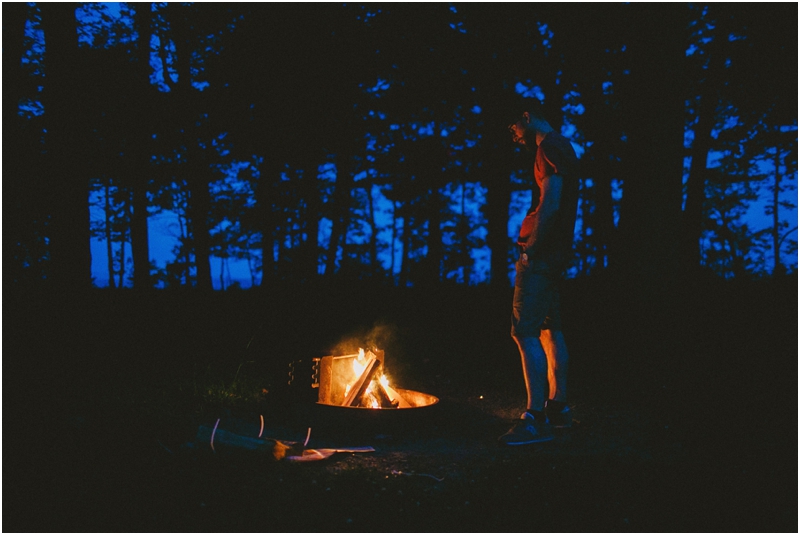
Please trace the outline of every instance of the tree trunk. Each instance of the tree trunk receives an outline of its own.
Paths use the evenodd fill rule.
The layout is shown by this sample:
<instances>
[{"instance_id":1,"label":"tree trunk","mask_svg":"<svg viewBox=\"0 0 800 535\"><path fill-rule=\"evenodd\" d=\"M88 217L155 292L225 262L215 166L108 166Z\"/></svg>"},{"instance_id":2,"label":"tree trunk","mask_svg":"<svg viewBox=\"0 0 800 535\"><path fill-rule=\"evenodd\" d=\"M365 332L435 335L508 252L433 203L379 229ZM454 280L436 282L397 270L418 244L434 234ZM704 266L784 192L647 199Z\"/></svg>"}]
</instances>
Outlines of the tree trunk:
<instances>
[{"instance_id":1,"label":"tree trunk","mask_svg":"<svg viewBox=\"0 0 800 535\"><path fill-rule=\"evenodd\" d=\"M188 172L193 175L191 179L187 180L187 184L190 190L191 200L189 211L191 221L192 241L194 245L195 259L197 270L197 288L208 290L213 288L211 273L210 237L209 233L208 218L210 211L211 197L207 181L203 176L210 172L205 165L191 165L192 169ZM204 163L204 158L195 152L194 157ZM202 175L195 178L195 174Z\"/></svg>"},{"instance_id":2,"label":"tree trunk","mask_svg":"<svg viewBox=\"0 0 800 535\"><path fill-rule=\"evenodd\" d=\"M302 271L306 274L306 281L318 277L319 251L318 236L322 205L318 183L317 165L310 165L303 170L302 179L303 186L302 190L306 208L305 218L306 240L303 246L304 251Z\"/></svg>"},{"instance_id":3,"label":"tree trunk","mask_svg":"<svg viewBox=\"0 0 800 535\"><path fill-rule=\"evenodd\" d=\"M580 180L579 193L580 191L579 204L580 212L582 216L583 224L581 230L582 251L579 255L581 264L578 271L585 275L589 275L597 267L602 267L602 263L603 252L601 244L597 244L594 234L595 219L591 213L592 194L597 192L594 186L591 190L588 186L588 180ZM591 227L592 233L587 232ZM589 259L594 258L594 263Z\"/></svg>"},{"instance_id":4,"label":"tree trunk","mask_svg":"<svg viewBox=\"0 0 800 535\"><path fill-rule=\"evenodd\" d=\"M259 171L259 178L254 193L256 200L255 215L262 238L262 283L271 281L275 274L274 248L275 244L275 218L274 213L276 190L275 185L280 179L280 167L274 163L277 159L271 155Z\"/></svg>"},{"instance_id":5,"label":"tree trunk","mask_svg":"<svg viewBox=\"0 0 800 535\"><path fill-rule=\"evenodd\" d=\"M395 274L395 245L397 238L397 218L396 216L399 205L398 201L392 201L392 228L390 252L391 255L390 270L391 279L396 286L397 280Z\"/></svg>"},{"instance_id":6,"label":"tree trunk","mask_svg":"<svg viewBox=\"0 0 800 535\"><path fill-rule=\"evenodd\" d=\"M49 210L51 217L50 233L51 279L54 285L60 289L74 291L87 290L91 285L90 219L88 202L89 180L84 176L82 165L84 153L87 148L87 131L80 127L86 122L80 111L83 105L80 84L83 79L75 74L80 71L75 9L76 3L46 3L41 5L42 25L45 34L47 66L47 79L45 83L45 111L47 123L47 159L49 163Z\"/></svg>"},{"instance_id":7,"label":"tree trunk","mask_svg":"<svg viewBox=\"0 0 800 535\"><path fill-rule=\"evenodd\" d=\"M426 242L427 246L427 254L425 260L424 280L434 285L440 281L444 254L442 230L442 218L443 204L442 195L437 187L427 192L428 216L428 234Z\"/></svg>"},{"instance_id":8,"label":"tree trunk","mask_svg":"<svg viewBox=\"0 0 800 535\"><path fill-rule=\"evenodd\" d=\"M120 258L118 274L118 287L124 287L124 277L126 269L126 243L127 243L125 230L122 230L120 234L120 243L119 254Z\"/></svg>"},{"instance_id":9,"label":"tree trunk","mask_svg":"<svg viewBox=\"0 0 800 535\"><path fill-rule=\"evenodd\" d=\"M716 123L716 112L720 99L720 92L723 82L720 73L725 69L725 61L728 56L726 46L729 42L728 37L731 33L730 18L723 16L716 19L713 38L707 46L708 61L704 69L695 71L695 75L699 81L699 92L696 112L698 116L697 123L694 128L694 139L691 149L691 160L687 184L687 194L681 236L681 254L684 269L690 272L699 269L701 262L701 241L703 230L703 210L705 202L705 187L707 176L707 164L708 154L715 142L711 135Z\"/></svg>"},{"instance_id":10,"label":"tree trunk","mask_svg":"<svg viewBox=\"0 0 800 535\"><path fill-rule=\"evenodd\" d=\"M491 252L490 263L490 283L495 286L502 287L509 287L509 256L511 244L508 236L509 208L511 197L511 167L510 162L513 156L509 140L509 148L504 150L497 145L488 151L485 163L487 167L483 174L486 178L484 182L487 186L486 203L487 229L486 242Z\"/></svg>"},{"instance_id":11,"label":"tree trunk","mask_svg":"<svg viewBox=\"0 0 800 535\"><path fill-rule=\"evenodd\" d=\"M249 273L251 278L251 288L256 288L256 267L254 266L255 260L254 262L253 256L249 251L246 256L248 264Z\"/></svg>"},{"instance_id":12,"label":"tree trunk","mask_svg":"<svg viewBox=\"0 0 800 535\"><path fill-rule=\"evenodd\" d=\"M595 178L595 213L593 218L594 228L593 241L597 246L600 269L613 267L614 262L616 235L616 228L614 224L614 214L612 192L612 173L607 169L598 169ZM599 154L603 155L607 154L600 149ZM605 167L609 165L608 161L603 163Z\"/></svg>"},{"instance_id":13,"label":"tree trunk","mask_svg":"<svg viewBox=\"0 0 800 535\"><path fill-rule=\"evenodd\" d=\"M584 224L592 228L593 232L588 241L596 249L599 270L608 269L613 269L615 262L616 227L614 221L614 204L612 186L612 180L616 177L617 165L613 145L602 136L600 136L588 150L585 156L581 159L580 170L580 178L591 178L594 182L591 196L594 203L594 212L590 214L583 213ZM611 123L610 106L606 103L599 102L597 106L603 106L597 113L592 115L592 131L596 131Z\"/></svg>"},{"instance_id":14,"label":"tree trunk","mask_svg":"<svg viewBox=\"0 0 800 535\"><path fill-rule=\"evenodd\" d=\"M3 19L2 29L3 33L2 45L3 71L3 126L5 130L12 121L15 127L20 125L22 119L18 117L19 103L24 93L24 72L20 66L24 51L24 32L26 24L28 6L24 3L8 3L2 7ZM15 141L15 137L5 136L4 144Z\"/></svg>"},{"instance_id":15,"label":"tree trunk","mask_svg":"<svg viewBox=\"0 0 800 535\"><path fill-rule=\"evenodd\" d=\"M150 82L150 40L152 33L152 15L149 3L136 4L134 22L139 38L135 68L137 72L136 80L139 97L132 105L132 112L136 115L130 123L133 127L130 133L133 142L128 145L132 148L128 155L128 182L132 191L131 244L132 248L134 288L138 290L152 288L152 281L150 271L147 187L149 182L150 163L149 138L150 132L143 118L150 116L153 112L148 105L152 100L154 89Z\"/></svg>"},{"instance_id":16,"label":"tree trunk","mask_svg":"<svg viewBox=\"0 0 800 535\"><path fill-rule=\"evenodd\" d=\"M346 238L347 230L349 226L350 202L353 179L352 174L342 165L337 165L337 172L335 188L333 197L334 201L334 205L332 209L332 224L329 247L327 254L325 275L332 275L335 271L338 248L343 236Z\"/></svg>"},{"instance_id":17,"label":"tree trunk","mask_svg":"<svg viewBox=\"0 0 800 535\"><path fill-rule=\"evenodd\" d=\"M105 234L107 250L108 268L109 286L112 288L116 288L116 284L114 278L114 263L113 250L112 235L110 211L111 211L110 196L110 186L111 178L106 176L104 192L105 200L104 204L105 212Z\"/></svg>"},{"instance_id":18,"label":"tree trunk","mask_svg":"<svg viewBox=\"0 0 800 535\"><path fill-rule=\"evenodd\" d=\"M775 168L774 175L773 200L773 225L772 232L774 256L774 261L773 276L779 276L786 274L786 269L780 259L780 226L779 211L780 205L779 198L781 177L780 170L780 147L776 147L775 150L774 164Z\"/></svg>"},{"instance_id":19,"label":"tree trunk","mask_svg":"<svg viewBox=\"0 0 800 535\"><path fill-rule=\"evenodd\" d=\"M476 156L483 166L481 183L487 187L486 202L487 233L486 242L491 252L490 261L490 284L499 288L506 288L510 285L509 276L510 265L509 258L513 244L509 238L509 208L512 194L511 171L519 162L519 156L516 152L507 128L510 118L501 110L525 111L519 99L499 82L488 87L486 101L498 104L486 111L485 128L483 135L483 147ZM486 74L490 79L503 80L507 73L501 70L502 65L489 62ZM532 172L532 157L523 165Z\"/></svg>"},{"instance_id":20,"label":"tree trunk","mask_svg":"<svg viewBox=\"0 0 800 535\"><path fill-rule=\"evenodd\" d=\"M456 227L461 230L462 234L459 238L460 245L459 252L461 259L460 263L463 271L462 276L462 283L468 286L470 281L471 261L471 257L469 249L469 236L470 230L469 219L465 212L466 208L466 193L467 185L466 181L462 179L461 184L461 200L459 224Z\"/></svg>"},{"instance_id":21,"label":"tree trunk","mask_svg":"<svg viewBox=\"0 0 800 535\"><path fill-rule=\"evenodd\" d=\"M134 270L133 274L134 280L134 289L144 289L152 287L152 280L150 275L149 242L146 184L148 180L146 176L141 174L133 178L131 229L131 241ZM143 172L142 159L144 155L138 153L138 171Z\"/></svg>"},{"instance_id":22,"label":"tree trunk","mask_svg":"<svg viewBox=\"0 0 800 535\"><path fill-rule=\"evenodd\" d=\"M405 202L403 216L403 228L402 233L403 249L400 272L400 286L404 287L408 286L411 279L410 273L411 267L411 257L410 259L412 231L411 228L412 224L411 209L409 202Z\"/></svg>"},{"instance_id":23,"label":"tree trunk","mask_svg":"<svg viewBox=\"0 0 800 535\"><path fill-rule=\"evenodd\" d=\"M21 67L21 60L24 53L24 33L28 8L25 3L6 3L2 8L3 18L2 23L2 65L3 87L2 95L3 141L4 153L16 156L6 158L3 164L3 191L7 200L13 200L5 203L3 252L6 258L4 276L5 288L11 288L10 282L21 280L24 263L21 252L27 248L26 230L32 226L33 198L29 182L25 178L27 163L21 156L25 152L22 134L23 120L18 114L20 100L24 95L24 72Z\"/></svg>"},{"instance_id":24,"label":"tree trunk","mask_svg":"<svg viewBox=\"0 0 800 535\"><path fill-rule=\"evenodd\" d=\"M211 197L209 186L212 172L206 157L206 151L213 150L208 146L204 148L199 145L201 134L191 128L187 128L185 139L187 158L184 172L191 199L188 214L190 220L197 272L197 288L205 290L213 289L211 266L209 226L209 217L211 205ZM196 109L192 104L195 91L191 84L191 68L190 59L195 44L192 36L189 12L191 8L182 4L169 4L167 8L171 15L171 22L175 37L176 55L175 65L179 80L173 85L170 95L173 107L177 110L177 119L179 124L188 125L196 121L195 113Z\"/></svg>"},{"instance_id":25,"label":"tree trunk","mask_svg":"<svg viewBox=\"0 0 800 535\"><path fill-rule=\"evenodd\" d=\"M698 120L694 130L694 139L691 150L691 160L687 184L687 193L686 204L683 216L684 221L682 236L682 256L685 268L689 270L695 270L699 268L701 260L700 244L703 228L703 207L705 199L705 189L708 153L711 147L712 141L711 133L714 125L714 114L718 98L715 92L706 92L700 96L700 102L698 106Z\"/></svg>"},{"instance_id":26,"label":"tree trunk","mask_svg":"<svg viewBox=\"0 0 800 535\"><path fill-rule=\"evenodd\" d=\"M626 9L632 34L630 41L630 75L623 99L627 99L625 121L628 140L625 186L621 212L620 231L624 239L623 270L632 282L638 282L652 289L662 288L676 276L678 268L678 241L682 199L682 154L684 130L684 108L685 88L680 85L686 46L680 37L685 29L688 9L684 7L629 5Z\"/></svg>"},{"instance_id":27,"label":"tree trunk","mask_svg":"<svg viewBox=\"0 0 800 535\"><path fill-rule=\"evenodd\" d=\"M184 279L182 283L188 286L190 283L190 269L191 261L189 249L182 245L180 249L183 255L183 260L182 258L183 266L181 275ZM179 224L180 238L180 243L184 244L189 240L188 231L189 222L185 215L179 212L178 212L177 216Z\"/></svg>"},{"instance_id":28,"label":"tree trunk","mask_svg":"<svg viewBox=\"0 0 800 535\"><path fill-rule=\"evenodd\" d=\"M368 215L371 229L369 241L370 267L370 274L374 277L381 273L377 256L377 226L375 216L374 204L372 192L373 188L372 180L370 180L365 188L367 194L368 210Z\"/></svg>"}]
</instances>

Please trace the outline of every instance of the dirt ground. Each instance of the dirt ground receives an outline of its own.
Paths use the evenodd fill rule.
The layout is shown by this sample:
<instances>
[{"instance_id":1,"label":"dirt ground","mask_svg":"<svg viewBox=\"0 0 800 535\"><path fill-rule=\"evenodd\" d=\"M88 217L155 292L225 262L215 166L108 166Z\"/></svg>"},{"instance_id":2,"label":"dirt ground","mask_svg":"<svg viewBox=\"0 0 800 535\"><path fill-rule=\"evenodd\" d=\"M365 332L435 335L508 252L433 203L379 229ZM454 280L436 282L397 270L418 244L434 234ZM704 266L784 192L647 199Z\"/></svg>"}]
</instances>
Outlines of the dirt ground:
<instances>
[{"instance_id":1,"label":"dirt ground","mask_svg":"<svg viewBox=\"0 0 800 535\"><path fill-rule=\"evenodd\" d=\"M4 531L359 532L651 531L797 532L797 345L795 283L782 288L723 288L693 302L658 308L619 302L601 291L575 287L565 293L565 309L573 311L565 328L572 356L570 401L576 424L545 444L508 448L495 441L524 408L524 393L513 345L507 337L506 297L472 292L433 296L421 307L419 294L381 296L393 305L333 321L312 334L297 320L305 314L254 313L263 297L213 297L208 307L196 307L195 298L151 297L146 306L101 293L78 317L70 317L68 303L34 299L17 305L15 319L4 322ZM357 421L324 421L307 396L280 389L286 359L268 358L269 354L309 355L311 346L330 347L338 333L351 331L375 315L394 327L387 344L387 366L394 365L399 386L438 395L439 403L404 421L363 425ZM312 427L309 447L373 446L372 453L340 453L320 462L294 463L217 443L216 452L196 437L202 425L249 436L258 436L261 415L265 420L264 436L301 442ZM260 396L235 403L218 402L204 394L229 391L243 376ZM252 341L252 332L263 333L261 344ZM459 314L442 315L444 304ZM208 388L218 376L224 387Z\"/></svg>"}]
</instances>

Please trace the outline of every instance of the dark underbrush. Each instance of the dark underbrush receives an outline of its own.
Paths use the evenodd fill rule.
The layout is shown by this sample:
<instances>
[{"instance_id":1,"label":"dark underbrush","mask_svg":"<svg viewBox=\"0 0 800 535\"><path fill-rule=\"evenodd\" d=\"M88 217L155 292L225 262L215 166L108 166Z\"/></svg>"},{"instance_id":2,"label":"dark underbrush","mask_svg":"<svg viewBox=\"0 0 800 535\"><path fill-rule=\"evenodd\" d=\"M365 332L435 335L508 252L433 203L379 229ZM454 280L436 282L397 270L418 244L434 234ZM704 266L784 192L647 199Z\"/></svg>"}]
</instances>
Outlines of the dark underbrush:
<instances>
[{"instance_id":1,"label":"dark underbrush","mask_svg":"<svg viewBox=\"0 0 800 535\"><path fill-rule=\"evenodd\" d=\"M797 286L795 277L778 282L698 282L639 295L618 280L569 280L563 291L564 328L571 354L570 398L577 420L574 428L539 446L503 449L494 440L524 407L525 397L515 346L508 335L511 290L447 286L401 289L364 284L315 284L227 293L97 291L80 296L5 293L3 330L4 412L4 531L797 531ZM312 429L311 445L372 445L375 453L339 454L323 462L298 465L254 453L221 448L215 453L194 438L200 425L256 435L263 415L268 436L300 441L315 418L310 387L287 387L288 362L322 356L347 343L374 343L386 350L387 367L397 385L438 395L441 404L410 426L330 434Z\"/></svg>"}]
</instances>

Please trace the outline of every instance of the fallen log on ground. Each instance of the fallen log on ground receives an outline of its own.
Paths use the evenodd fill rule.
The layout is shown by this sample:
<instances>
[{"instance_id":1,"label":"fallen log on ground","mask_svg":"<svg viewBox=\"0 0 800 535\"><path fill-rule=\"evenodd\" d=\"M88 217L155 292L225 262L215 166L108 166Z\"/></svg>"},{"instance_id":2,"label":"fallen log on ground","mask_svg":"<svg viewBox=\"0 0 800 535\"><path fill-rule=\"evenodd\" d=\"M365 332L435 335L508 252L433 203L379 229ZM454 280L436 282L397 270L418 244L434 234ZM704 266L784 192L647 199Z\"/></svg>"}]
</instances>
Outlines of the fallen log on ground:
<instances>
[{"instance_id":1,"label":"fallen log on ground","mask_svg":"<svg viewBox=\"0 0 800 535\"><path fill-rule=\"evenodd\" d=\"M206 443L215 451L215 445L223 445L235 448L267 453L277 460L286 459L292 461L307 461L322 460L331 456L335 453L344 452L356 453L361 452L374 452L374 448L369 446L361 447L310 449L306 449L301 442L283 441L271 438L258 438L242 436L228 431L212 428L205 426L199 426L196 438L197 442L202 444Z\"/></svg>"}]
</instances>

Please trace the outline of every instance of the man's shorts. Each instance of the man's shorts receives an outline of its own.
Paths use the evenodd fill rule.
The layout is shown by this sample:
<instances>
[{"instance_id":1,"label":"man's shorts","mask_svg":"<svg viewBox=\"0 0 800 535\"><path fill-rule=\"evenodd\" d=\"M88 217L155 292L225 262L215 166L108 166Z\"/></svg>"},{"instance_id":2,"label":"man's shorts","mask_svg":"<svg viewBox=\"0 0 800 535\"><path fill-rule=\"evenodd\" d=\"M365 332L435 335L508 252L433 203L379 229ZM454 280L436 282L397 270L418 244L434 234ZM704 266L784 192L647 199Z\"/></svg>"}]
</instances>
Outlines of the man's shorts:
<instances>
[{"instance_id":1,"label":"man's shorts","mask_svg":"<svg viewBox=\"0 0 800 535\"><path fill-rule=\"evenodd\" d=\"M555 267L560 264L540 260L536 261L529 261L526 255L521 255L516 264L515 288L513 302L511 335L517 338L540 337L540 330L561 330L560 300L558 286L562 270Z\"/></svg>"}]
</instances>

